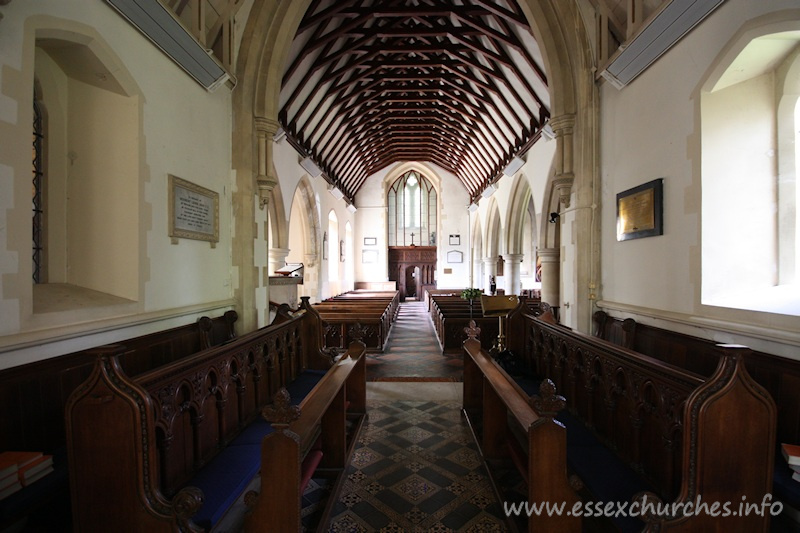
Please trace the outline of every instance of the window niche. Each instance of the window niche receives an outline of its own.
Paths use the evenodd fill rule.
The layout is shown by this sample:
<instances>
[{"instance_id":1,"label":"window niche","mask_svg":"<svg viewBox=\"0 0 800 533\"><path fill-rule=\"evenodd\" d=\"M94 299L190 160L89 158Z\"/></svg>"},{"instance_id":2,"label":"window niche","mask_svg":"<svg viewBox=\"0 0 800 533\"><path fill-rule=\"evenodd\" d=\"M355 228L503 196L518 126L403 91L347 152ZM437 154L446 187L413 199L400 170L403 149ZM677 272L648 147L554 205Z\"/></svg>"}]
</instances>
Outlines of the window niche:
<instances>
[{"instance_id":1,"label":"window niche","mask_svg":"<svg viewBox=\"0 0 800 533\"><path fill-rule=\"evenodd\" d=\"M128 73L99 38L74 33L75 40L64 39L65 32L54 29L37 29L34 53L35 102L36 112L33 127L34 139L39 138L38 166L34 161L34 182L39 182L32 240L33 313L65 310L55 305L67 291L76 307L129 303L139 299L139 143L140 101L137 91L125 89L133 85Z\"/></svg>"}]
</instances>

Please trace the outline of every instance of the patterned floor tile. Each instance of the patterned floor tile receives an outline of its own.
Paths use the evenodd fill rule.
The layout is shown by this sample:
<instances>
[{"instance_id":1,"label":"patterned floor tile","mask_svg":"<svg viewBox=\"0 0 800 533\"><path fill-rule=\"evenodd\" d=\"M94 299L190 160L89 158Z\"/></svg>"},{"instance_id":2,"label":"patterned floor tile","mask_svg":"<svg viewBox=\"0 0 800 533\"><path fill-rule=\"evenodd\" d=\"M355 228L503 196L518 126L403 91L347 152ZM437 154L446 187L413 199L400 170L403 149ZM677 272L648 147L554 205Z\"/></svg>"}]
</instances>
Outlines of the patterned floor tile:
<instances>
[{"instance_id":1,"label":"patterned floor tile","mask_svg":"<svg viewBox=\"0 0 800 533\"><path fill-rule=\"evenodd\" d=\"M458 413L460 406L456 403L399 401L395 402L373 402L368 409L369 418L360 437L338 499L334 505L327 531L401 531L405 532L450 531L507 531L501 507L497 501L467 426ZM380 431L389 434L379 442L370 439L374 417L381 422ZM370 459L381 457L377 462Z\"/></svg>"}]
</instances>

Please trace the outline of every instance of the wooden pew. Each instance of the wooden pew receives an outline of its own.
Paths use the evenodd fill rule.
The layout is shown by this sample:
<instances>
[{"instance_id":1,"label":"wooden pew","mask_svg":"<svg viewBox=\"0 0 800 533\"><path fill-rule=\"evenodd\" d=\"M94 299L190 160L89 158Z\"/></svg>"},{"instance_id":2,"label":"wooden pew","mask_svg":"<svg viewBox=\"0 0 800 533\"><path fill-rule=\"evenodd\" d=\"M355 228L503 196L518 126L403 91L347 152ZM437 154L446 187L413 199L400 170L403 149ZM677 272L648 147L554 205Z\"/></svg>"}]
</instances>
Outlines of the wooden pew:
<instances>
[{"instance_id":1,"label":"wooden pew","mask_svg":"<svg viewBox=\"0 0 800 533\"><path fill-rule=\"evenodd\" d=\"M643 482L652 486L648 501L686 504L701 496L703 502L731 502L737 511L740 502L759 503L772 489L772 472L775 449L776 406L769 393L749 376L744 363L748 349L741 347L717 346L717 370L707 378L611 343L572 331L542 317L523 316L524 329L517 336L524 344L524 355L539 376L548 376L567 397L568 411L558 416L567 426L568 442L582 440L583 452L597 449L591 438L611 452L606 464L618 458L620 469L639 474ZM708 513L690 516L646 516L647 527L654 531L768 531L770 517L767 511L766 516L751 512L748 516L713 517ZM570 451L569 467L581 476L593 498L603 501L602 482L594 483L589 477L594 475L581 450Z\"/></svg>"},{"instance_id":2,"label":"wooden pew","mask_svg":"<svg viewBox=\"0 0 800 533\"><path fill-rule=\"evenodd\" d=\"M522 471L528 482L527 501L536 504L541 502L564 503L569 510L579 500L567 476L567 435L564 427L552 417L564 407L564 398L556 395L554 387L542 387L542 396L530 400L524 391L502 371L481 347L479 341L472 337L464 342L463 412L472 427L480 426L480 436L476 436L480 450L490 472L493 461L508 460L513 454L514 433L519 434L527 459ZM532 515L528 521L528 532L581 532L580 517L542 513Z\"/></svg>"},{"instance_id":3,"label":"wooden pew","mask_svg":"<svg viewBox=\"0 0 800 533\"><path fill-rule=\"evenodd\" d=\"M123 531L200 531L217 525L261 468L262 439L275 429L260 418L261 411L278 391L287 387L295 403L305 401L311 405L340 405L327 395L337 383L336 395L349 399L349 413L362 418L365 411L365 371L362 345L355 344L335 365L319 346L321 321L309 308L292 311L283 308L272 325L134 377L127 376L118 361L125 348L114 346L95 349L96 363L91 377L73 393L67 405L66 414L74 531L100 531L112 528ZM320 422L313 431L321 438L321 451L332 445L334 457L340 455L340 438L337 432L326 428L345 423L333 419L346 411L337 407L318 417L321 408L312 408L308 417ZM276 531L269 521L258 526L264 531ZM282 479L276 490L289 486ZM303 440L303 453L310 449ZM292 512L292 508L283 508L282 513Z\"/></svg>"},{"instance_id":4,"label":"wooden pew","mask_svg":"<svg viewBox=\"0 0 800 533\"><path fill-rule=\"evenodd\" d=\"M487 350L491 349L496 340L499 330L498 317L484 317L479 298L474 301L471 312L469 301L458 296L429 294L431 319L442 349L443 353L456 353L462 351L462 344L466 337L464 331L470 320L474 320L477 325L482 329L482 334L480 338L483 348ZM540 310L540 300L521 299L519 307L509 313L509 317L523 313L539 314Z\"/></svg>"},{"instance_id":5,"label":"wooden pew","mask_svg":"<svg viewBox=\"0 0 800 533\"><path fill-rule=\"evenodd\" d=\"M264 409L263 417L275 427L275 431L263 439L261 447L261 487L259 493L247 493L246 502L251 511L246 518L245 531L302 531L301 517L303 486L303 466L321 432L324 445L319 457L319 467L339 477L345 470L355 439L348 437L346 429L346 410L363 415L366 411L366 385L365 346L361 344L350 348L346 357L327 373L315 390L294 410L287 394L272 406ZM333 489L334 499L339 489Z\"/></svg>"},{"instance_id":6,"label":"wooden pew","mask_svg":"<svg viewBox=\"0 0 800 533\"><path fill-rule=\"evenodd\" d=\"M324 332L324 343L326 347L344 348L355 338L359 338L366 344L368 351L379 352L383 350L399 307L399 293L382 291L357 291L337 296L314 305L314 309L322 318L326 324Z\"/></svg>"},{"instance_id":7,"label":"wooden pew","mask_svg":"<svg viewBox=\"0 0 800 533\"><path fill-rule=\"evenodd\" d=\"M64 523L69 521L69 484L67 479L65 409L70 394L91 375L96 357L89 349L0 371L0 405L5 407L0 418L0 450L35 450L54 455L54 471L43 479L0 501L0 530L46 506L49 514L62 514ZM139 375L153 368L190 355L208 347L224 343L235 337L236 311L230 310L217 317L203 317L190 323L126 340L124 353L120 354L120 364L128 376Z\"/></svg>"},{"instance_id":8,"label":"wooden pew","mask_svg":"<svg viewBox=\"0 0 800 533\"><path fill-rule=\"evenodd\" d=\"M624 319L611 316L601 310L594 314L595 327L593 335L613 343L628 347L635 351L690 371L707 378L714 374L718 360L714 341L639 323L629 317ZM747 351L744 356L745 365L752 378L766 389L777 404L776 443L800 443L800 361L756 351ZM780 453L776 453L772 495L796 509L800 509L800 484L791 479L791 471Z\"/></svg>"}]
</instances>

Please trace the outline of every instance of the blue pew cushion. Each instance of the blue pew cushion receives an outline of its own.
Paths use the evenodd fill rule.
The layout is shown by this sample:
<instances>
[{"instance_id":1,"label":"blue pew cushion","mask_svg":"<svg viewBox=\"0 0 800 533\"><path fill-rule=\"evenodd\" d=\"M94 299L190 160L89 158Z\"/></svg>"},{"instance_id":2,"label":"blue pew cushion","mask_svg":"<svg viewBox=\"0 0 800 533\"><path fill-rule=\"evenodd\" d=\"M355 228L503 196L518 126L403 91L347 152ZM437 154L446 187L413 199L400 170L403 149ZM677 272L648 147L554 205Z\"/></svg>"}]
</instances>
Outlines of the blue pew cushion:
<instances>
[{"instance_id":1,"label":"blue pew cushion","mask_svg":"<svg viewBox=\"0 0 800 533\"><path fill-rule=\"evenodd\" d=\"M260 444L250 445L229 446L219 452L208 464L201 468L187 485L193 486L202 490L204 495L204 502L197 514L193 518L194 522L200 526L210 530L233 504L260 470Z\"/></svg>"},{"instance_id":2,"label":"blue pew cushion","mask_svg":"<svg viewBox=\"0 0 800 533\"><path fill-rule=\"evenodd\" d=\"M298 375L296 379L286 386L286 388L290 395L292 405L297 405L304 399L323 377L327 371L321 370L306 370Z\"/></svg>"},{"instance_id":3,"label":"blue pew cushion","mask_svg":"<svg viewBox=\"0 0 800 533\"><path fill-rule=\"evenodd\" d=\"M238 435L230 442L229 446L256 445L260 445L264 437L275 431L271 423L266 421L261 418L258 418L252 422Z\"/></svg>"},{"instance_id":4,"label":"blue pew cushion","mask_svg":"<svg viewBox=\"0 0 800 533\"><path fill-rule=\"evenodd\" d=\"M578 446L568 447L567 458L569 468L580 477L589 493L598 501L605 503L610 502L630 503L634 495L643 491L657 493L656 489L609 449L601 445L599 446ZM641 532L645 524L637 517L625 516L613 516L611 519L622 532Z\"/></svg>"}]
</instances>

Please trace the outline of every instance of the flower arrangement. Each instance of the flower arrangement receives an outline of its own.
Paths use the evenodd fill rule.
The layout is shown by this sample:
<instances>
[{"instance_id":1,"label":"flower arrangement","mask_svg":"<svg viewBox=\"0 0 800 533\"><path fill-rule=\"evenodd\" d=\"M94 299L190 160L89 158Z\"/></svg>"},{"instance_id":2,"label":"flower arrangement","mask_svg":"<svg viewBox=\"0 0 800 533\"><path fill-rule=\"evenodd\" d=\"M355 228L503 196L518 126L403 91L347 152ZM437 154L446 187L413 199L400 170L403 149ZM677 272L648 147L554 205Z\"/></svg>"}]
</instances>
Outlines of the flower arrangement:
<instances>
[{"instance_id":1,"label":"flower arrangement","mask_svg":"<svg viewBox=\"0 0 800 533\"><path fill-rule=\"evenodd\" d=\"M461 298L467 300L471 300L480 297L483 293L482 289L474 288L466 288L461 293Z\"/></svg>"}]
</instances>

